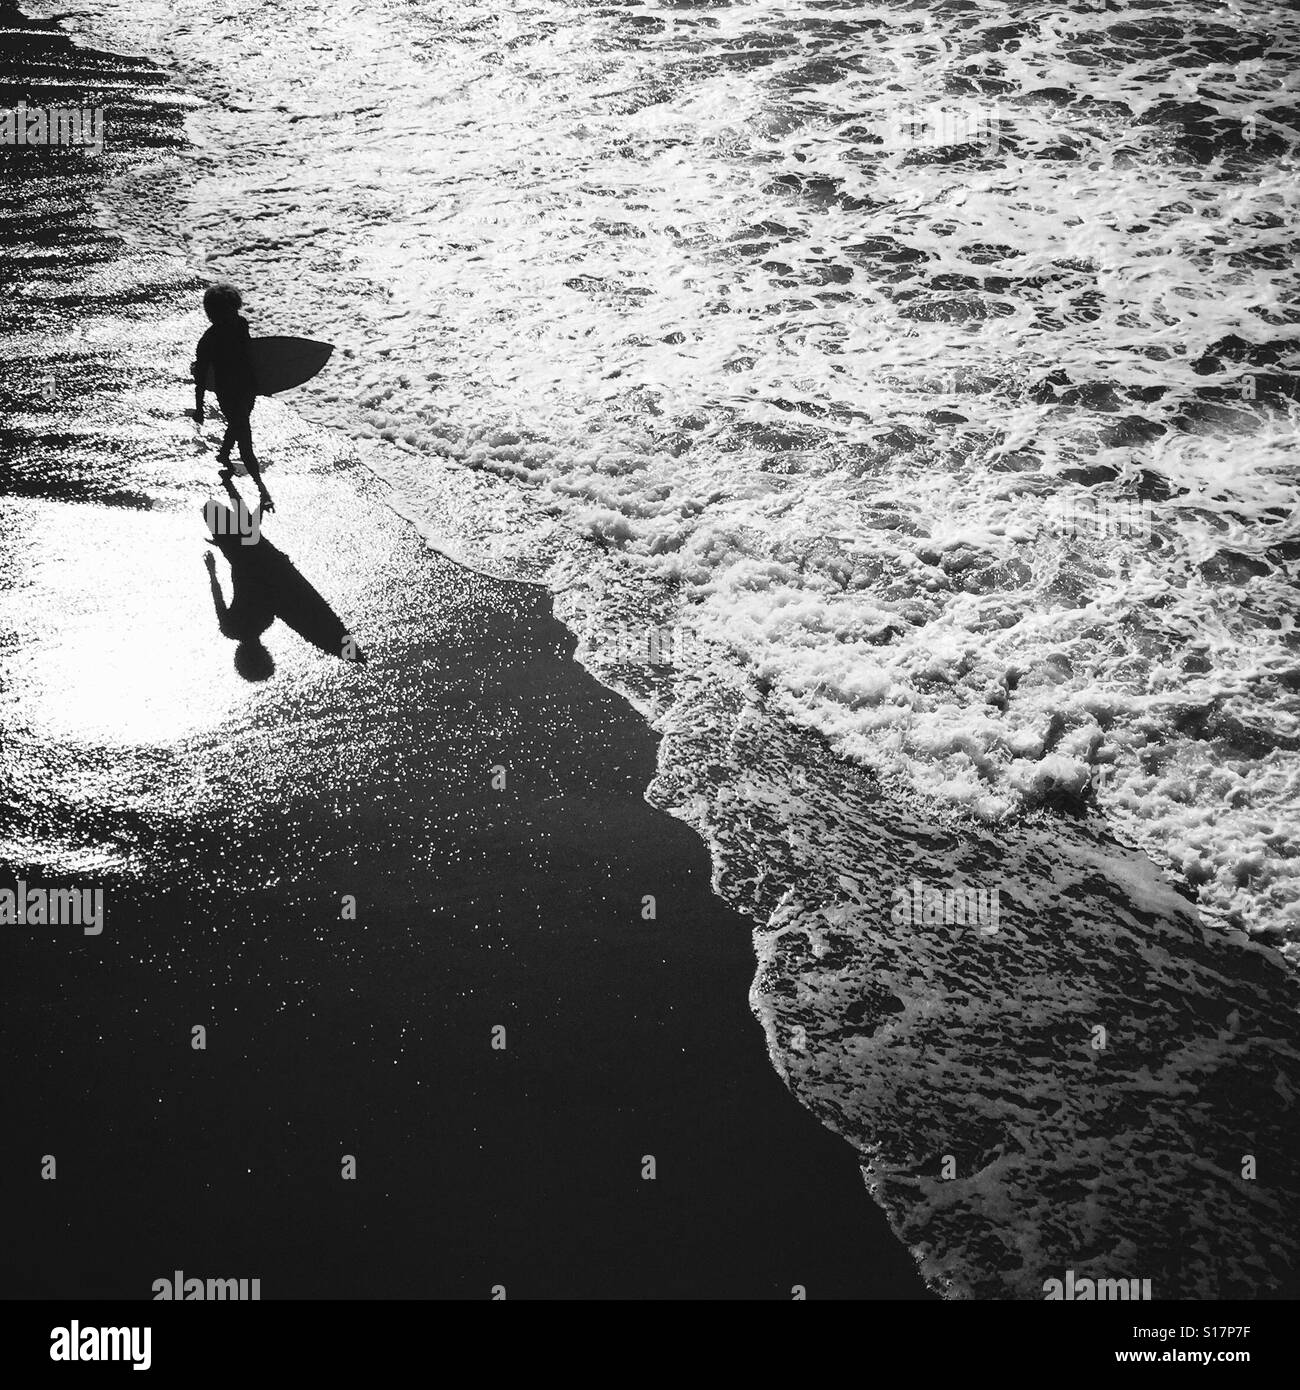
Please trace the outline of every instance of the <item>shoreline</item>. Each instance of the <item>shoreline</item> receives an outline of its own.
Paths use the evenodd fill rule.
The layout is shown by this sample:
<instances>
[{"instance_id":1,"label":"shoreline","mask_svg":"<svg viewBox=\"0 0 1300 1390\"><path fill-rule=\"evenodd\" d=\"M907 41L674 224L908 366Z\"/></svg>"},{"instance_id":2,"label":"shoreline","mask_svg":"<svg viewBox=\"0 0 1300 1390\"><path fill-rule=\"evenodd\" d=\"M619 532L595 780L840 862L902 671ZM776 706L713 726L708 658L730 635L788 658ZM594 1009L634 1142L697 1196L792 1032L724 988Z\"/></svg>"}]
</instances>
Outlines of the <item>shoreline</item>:
<instances>
[{"instance_id":1,"label":"shoreline","mask_svg":"<svg viewBox=\"0 0 1300 1390\"><path fill-rule=\"evenodd\" d=\"M43 364L84 385L71 400L18 399L1 459L8 612L26 611L2 696L10 742L6 839L42 847L14 876L51 884L95 863L108 891L104 933L88 948L56 934L9 938L12 1140L3 1171L19 1192L34 1178L31 1154L54 1153L60 1167L18 1214L4 1290L8 1297L142 1297L172 1268L261 1278L263 1297L489 1297L498 1284L512 1297L792 1297L925 1297L911 1261L862 1190L851 1151L795 1103L772 1072L746 998L754 966L747 925L711 895L707 852L688 829L644 803L655 741L630 708L571 662L572 641L539 591L470 575L433 556L343 444L272 403L254 419L280 510L264 524L268 538L357 635L370 663L349 669L278 626L267 636L278 670L257 686L240 682L210 609L199 511L216 467L180 416L185 392L160 370L166 337L193 314L196 283L150 257L132 258L105 233L97 266L116 286L81 297L81 321L107 334L88 354ZM35 333L90 267L75 255L25 277ZM101 59L63 44L63 86ZM62 681L84 670L89 688L73 699ZM656 920L641 918L644 895L658 899Z\"/></svg>"},{"instance_id":2,"label":"shoreline","mask_svg":"<svg viewBox=\"0 0 1300 1390\"><path fill-rule=\"evenodd\" d=\"M1223 1025L1233 1009L1214 998L1217 978L1242 1009L1263 1053L1276 1046L1280 1075L1295 1069L1281 1021L1287 986L1271 979L1263 954L1237 953L1230 937L1206 946L1196 940L1199 929L1152 872L1125 880L1115 847L1067 827L1012 828L963 843L905 807L881 803L868 784L837 793L837 823L826 844L786 846L780 808L780 772L802 758L822 776L831 762L825 750L807 747L769 711L759 710L754 740L774 766L758 768L758 798L723 806L708 769L738 770L724 734L746 703L741 693L723 688L698 690L666 715L652 799L703 836L715 861L700 870L706 899L711 883L728 903L751 910L745 924L716 905L699 913L721 913L740 942L726 999L703 990L704 1007L735 1004L737 972L755 963L741 932L756 930L762 965L753 987L775 1066L805 1105L854 1144L865 1161L884 1140L872 1188L910 1244L927 1252L928 1273L941 1282L998 1260L997 1184L988 1193L992 1219L973 1239L957 1222L934 1229L937 1157L958 1138L964 1164L983 1162L982 1177L1007 1159L995 1151L1010 1112L997 1110L1010 1086L1035 1091L1038 1107L1022 1164L1010 1179L1031 1193L1054 1194L1074 1219L1080 1198L1077 1174L1054 1175L1039 1166L1054 1142L1071 1133L1040 1101L1078 1106L1080 1154L1110 1142L1135 1168L1171 1160L1179 1180L1188 1173L1189 1153L1145 1145L1127 1110L1143 1095L1142 1076L1187 1049L1208 1048L1208 1062L1176 1082L1193 1086L1210 1106L1209 1123L1191 1130L1190 1154L1212 1132L1216 1143L1244 1129L1276 1138L1279 1119L1252 1090L1269 1069L1267 1056L1252 1057ZM1010 878L1015 908L991 977L989 960L946 940L883 940L872 924L877 885L841 881L859 872L863 826L876 848L875 866L908 876L907 860L933 865L939 846L981 882ZM1154 1025L1115 1060L1113 1080L1064 1052L1058 1031L1077 1009L1098 1000L1113 1014ZM600 715L625 731L628 797L652 781L656 740L629 712L621 696L593 696ZM310 453L326 435L311 427L308 448L289 437L300 424L278 407L262 418L277 444L269 483L278 496L284 459L295 488L320 472ZM460 597L474 579L447 580L411 536L391 574L379 567L367 592L382 594L397 578L408 598L421 584ZM297 537L313 560L302 568L327 596L339 597L360 569L373 573L352 546L344 565L318 532ZM1106 1182L1107 1235L1125 1230L1123 1205L1136 1199L1120 1174L1089 1174L1085 1182ZM1165 1239L1150 1223L1180 1200L1167 1181L1136 1193L1149 1241ZM332 485L336 468L373 500L379 489L336 440L320 486ZM599 826L569 791L558 793L576 854ZM1248 1211L1251 1203L1218 1175L1204 1183L1203 1208L1212 1215L1217 1202ZM1213 1006L1210 1021L1190 1019L1177 982L1191 978ZM330 676L350 680L354 672L315 672L296 662L290 674L316 700ZM237 726L251 764L271 733L255 722ZM801 891L781 897L765 882L767 864L780 864ZM542 645L563 652L575 640L548 617ZM694 861L704 853L689 830L661 832ZM562 661L544 676L580 690L591 676L569 672ZM1089 1116L1092 1108L1110 1105L1121 1115L1119 1135ZM533 619L549 612L550 598L515 595ZM323 740L347 728L347 711L329 710ZM296 524L286 509L267 524L273 541ZM1176 1241L1159 1253L1163 1269L1175 1269L1182 1254ZM1182 1118L1175 1091L1163 1099L1161 1119ZM926 1020L927 1009L956 1014L943 1032ZM1047 891L1048 902L1036 901L1036 885L1071 885L1074 894ZM1282 1209L1295 1191L1294 1173L1282 1172ZM981 1296L1002 1296L995 1274L975 1291ZM1251 1097L1244 1111L1227 1092L1239 1083ZM939 1081L955 1067L965 1087L944 1089ZM663 1008L671 1011L684 995L664 985ZM406 636L413 622L393 609L392 622ZM439 654L431 649L415 659L438 671ZM469 799L466 809L489 816L492 803ZM982 1206L977 1177L965 1216ZM515 594L515 585L486 582L498 596ZM689 970L676 982L689 993L697 977ZM1042 988L1041 997L1021 998L1027 984ZM307 819L312 834L337 832ZM1026 1061L1019 1029L1035 1049ZM285 543L286 553L299 560L301 546ZM174 401L178 387L168 387L158 398ZM1074 857L1062 873L1061 846ZM416 743L408 743L408 757L423 756ZM180 489L167 507L181 510ZM358 618L362 646L371 645ZM149 500L148 485L133 495Z\"/></svg>"}]
</instances>

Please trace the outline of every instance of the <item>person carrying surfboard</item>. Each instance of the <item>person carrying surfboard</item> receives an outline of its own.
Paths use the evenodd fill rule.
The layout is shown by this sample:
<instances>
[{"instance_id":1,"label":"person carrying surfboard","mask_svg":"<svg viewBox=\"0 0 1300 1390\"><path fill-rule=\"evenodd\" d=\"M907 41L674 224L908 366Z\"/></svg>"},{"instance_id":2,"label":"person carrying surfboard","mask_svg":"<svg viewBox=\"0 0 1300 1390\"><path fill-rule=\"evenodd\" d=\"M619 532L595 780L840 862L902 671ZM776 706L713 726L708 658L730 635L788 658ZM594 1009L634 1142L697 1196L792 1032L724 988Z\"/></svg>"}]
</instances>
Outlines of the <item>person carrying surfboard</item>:
<instances>
[{"instance_id":1,"label":"person carrying surfboard","mask_svg":"<svg viewBox=\"0 0 1300 1390\"><path fill-rule=\"evenodd\" d=\"M226 421L226 430L217 457L224 479L230 478L231 447L237 443L241 460L258 489L262 511L274 511L274 503L261 478L251 434L251 416L257 392L251 357L249 325L240 313L242 298L233 286L222 284L209 287L202 302L212 326L200 337L191 371L195 386L195 420L201 425L204 420L205 388L211 370L219 407Z\"/></svg>"}]
</instances>

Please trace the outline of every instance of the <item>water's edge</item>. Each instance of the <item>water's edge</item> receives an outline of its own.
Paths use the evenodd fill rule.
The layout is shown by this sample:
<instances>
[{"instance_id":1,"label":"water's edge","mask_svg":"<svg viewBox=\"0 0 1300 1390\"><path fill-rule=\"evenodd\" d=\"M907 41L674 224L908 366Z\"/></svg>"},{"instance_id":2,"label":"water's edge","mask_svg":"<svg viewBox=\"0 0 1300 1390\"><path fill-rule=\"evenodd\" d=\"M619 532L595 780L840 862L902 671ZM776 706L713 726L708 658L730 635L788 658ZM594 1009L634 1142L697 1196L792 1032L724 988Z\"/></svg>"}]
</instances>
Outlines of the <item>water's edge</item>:
<instances>
[{"instance_id":1,"label":"water's edge","mask_svg":"<svg viewBox=\"0 0 1300 1390\"><path fill-rule=\"evenodd\" d=\"M1143 856L1126 849L1093 822L1030 822L963 834L837 758L748 676L629 678L581 640L577 659L635 706L661 737L658 774L646 795L701 834L713 858L715 891L752 918L759 966L750 1000L766 1031L772 1064L801 1102L858 1149L870 1190L934 1287L952 1296L1035 1296L1047 1270L1152 1274L1172 1296L1214 1296L1283 1281L1294 1266L1294 1243L1279 1235L1262 1274L1255 1267L1264 1233L1295 1230L1294 1172L1285 1165L1284 1128L1254 1082L1270 1070L1295 1082L1294 989L1277 954L1236 932L1206 931L1195 910ZM996 938L938 923L932 931L891 931L892 887L914 881L997 885L1004 904ZM580 553L522 558L555 597L555 614L582 637L593 616ZM1268 1195L1232 1177L1233 1154L1272 1143L1278 1175ZM527 505L496 480L477 477L482 525ZM475 537L436 532L392 497L391 507L459 564ZM364 461L390 483L413 465L412 455L377 442ZM790 804L792 787L825 814L820 837L811 842ZM467 486L465 471L424 460L452 492ZM1187 1207L1192 1219L1177 1230L1171 1212ZM663 607L647 617L672 622L672 598ZM1108 1050L1094 1047L1096 1026L1108 1030ZM443 515L451 529L464 506Z\"/></svg>"}]
</instances>

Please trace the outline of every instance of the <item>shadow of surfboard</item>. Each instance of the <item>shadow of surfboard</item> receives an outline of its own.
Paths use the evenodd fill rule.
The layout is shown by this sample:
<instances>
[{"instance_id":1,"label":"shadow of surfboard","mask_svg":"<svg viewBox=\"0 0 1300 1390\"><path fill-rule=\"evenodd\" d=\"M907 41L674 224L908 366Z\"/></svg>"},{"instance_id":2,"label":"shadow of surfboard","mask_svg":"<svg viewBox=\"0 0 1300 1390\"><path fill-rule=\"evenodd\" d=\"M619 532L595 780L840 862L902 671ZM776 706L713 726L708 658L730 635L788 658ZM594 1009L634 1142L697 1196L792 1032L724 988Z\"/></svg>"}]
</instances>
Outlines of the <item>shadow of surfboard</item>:
<instances>
[{"instance_id":1,"label":"shadow of surfboard","mask_svg":"<svg viewBox=\"0 0 1300 1390\"><path fill-rule=\"evenodd\" d=\"M261 636L277 619L308 643L322 651L353 664L366 662L365 654L331 606L284 553L262 535L254 544L244 543L250 536L249 515L245 510L241 519L233 508L209 501L202 510L211 533L210 542L224 554L230 566L232 597L227 605L214 579L213 597L222 634L246 647L259 645ZM267 656L267 669L251 676L237 658L236 665L247 678L265 678L273 669Z\"/></svg>"}]
</instances>

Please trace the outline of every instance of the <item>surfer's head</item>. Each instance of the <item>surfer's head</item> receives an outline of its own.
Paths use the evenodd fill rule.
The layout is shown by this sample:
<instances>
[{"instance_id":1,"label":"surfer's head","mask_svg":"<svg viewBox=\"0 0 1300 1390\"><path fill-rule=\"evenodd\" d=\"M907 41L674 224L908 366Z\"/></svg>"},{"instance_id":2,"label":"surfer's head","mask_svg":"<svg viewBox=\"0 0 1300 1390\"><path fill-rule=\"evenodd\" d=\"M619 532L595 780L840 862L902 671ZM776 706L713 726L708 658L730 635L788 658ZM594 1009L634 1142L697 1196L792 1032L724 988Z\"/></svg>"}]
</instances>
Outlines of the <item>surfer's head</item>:
<instances>
[{"instance_id":1,"label":"surfer's head","mask_svg":"<svg viewBox=\"0 0 1300 1390\"><path fill-rule=\"evenodd\" d=\"M242 306L242 297L233 286L226 284L218 284L208 288L204 295L203 302L205 311L209 319L213 322L234 317Z\"/></svg>"}]
</instances>

